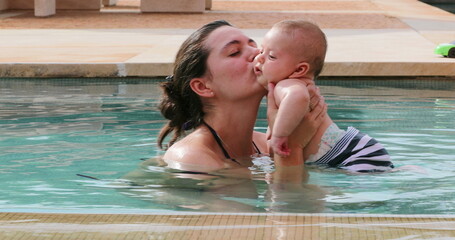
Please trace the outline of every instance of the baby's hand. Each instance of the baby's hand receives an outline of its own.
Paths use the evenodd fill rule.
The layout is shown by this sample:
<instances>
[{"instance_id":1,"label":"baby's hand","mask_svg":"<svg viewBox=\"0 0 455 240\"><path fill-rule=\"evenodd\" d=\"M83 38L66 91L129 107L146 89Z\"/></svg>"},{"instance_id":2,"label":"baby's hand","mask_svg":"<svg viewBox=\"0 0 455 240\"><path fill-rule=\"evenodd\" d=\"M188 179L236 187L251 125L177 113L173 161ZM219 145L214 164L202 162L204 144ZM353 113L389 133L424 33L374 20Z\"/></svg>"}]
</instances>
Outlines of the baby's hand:
<instances>
[{"instance_id":1,"label":"baby's hand","mask_svg":"<svg viewBox=\"0 0 455 240\"><path fill-rule=\"evenodd\" d=\"M282 157L286 157L290 155L290 150L288 147L288 137L280 137L272 136L271 138L271 142L270 142L273 153L276 154L280 155Z\"/></svg>"}]
</instances>

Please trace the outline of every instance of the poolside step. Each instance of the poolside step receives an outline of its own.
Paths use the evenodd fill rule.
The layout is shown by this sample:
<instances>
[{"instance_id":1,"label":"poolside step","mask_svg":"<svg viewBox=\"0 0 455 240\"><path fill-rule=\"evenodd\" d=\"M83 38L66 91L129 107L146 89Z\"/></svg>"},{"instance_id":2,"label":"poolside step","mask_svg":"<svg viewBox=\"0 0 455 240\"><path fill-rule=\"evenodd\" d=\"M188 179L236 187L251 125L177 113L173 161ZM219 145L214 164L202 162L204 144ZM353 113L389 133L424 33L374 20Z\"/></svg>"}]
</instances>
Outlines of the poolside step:
<instances>
[{"instance_id":1,"label":"poolside step","mask_svg":"<svg viewBox=\"0 0 455 240\"><path fill-rule=\"evenodd\" d=\"M140 8L142 12L191 12L198 13L203 12L206 8L206 0L169 0L165 1L159 0L141 0Z\"/></svg>"},{"instance_id":2,"label":"poolside step","mask_svg":"<svg viewBox=\"0 0 455 240\"><path fill-rule=\"evenodd\" d=\"M102 0L102 4L105 6L115 6L117 4L117 0Z\"/></svg>"},{"instance_id":3,"label":"poolside step","mask_svg":"<svg viewBox=\"0 0 455 240\"><path fill-rule=\"evenodd\" d=\"M35 16L40 17L49 17L47 16L55 15L56 11L56 0L34 0L34 12Z\"/></svg>"}]
</instances>

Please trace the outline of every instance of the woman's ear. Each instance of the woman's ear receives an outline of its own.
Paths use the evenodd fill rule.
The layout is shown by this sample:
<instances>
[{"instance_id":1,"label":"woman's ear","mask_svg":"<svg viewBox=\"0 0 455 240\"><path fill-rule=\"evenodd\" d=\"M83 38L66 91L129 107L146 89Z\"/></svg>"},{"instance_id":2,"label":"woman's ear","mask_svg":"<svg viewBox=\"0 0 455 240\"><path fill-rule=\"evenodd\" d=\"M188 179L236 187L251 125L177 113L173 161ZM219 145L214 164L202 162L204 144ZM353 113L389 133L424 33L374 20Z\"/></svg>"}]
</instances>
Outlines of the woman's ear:
<instances>
[{"instance_id":1,"label":"woman's ear","mask_svg":"<svg viewBox=\"0 0 455 240\"><path fill-rule=\"evenodd\" d=\"M208 87L206 83L206 80L202 78L193 78L192 80L191 78L190 85L191 89L197 94L202 97L213 97L214 95L214 93L211 88Z\"/></svg>"},{"instance_id":2,"label":"woman's ear","mask_svg":"<svg viewBox=\"0 0 455 240\"><path fill-rule=\"evenodd\" d=\"M298 78L306 76L310 70L310 66L308 62L299 62L297 66L295 71L288 77L291 78Z\"/></svg>"}]
</instances>

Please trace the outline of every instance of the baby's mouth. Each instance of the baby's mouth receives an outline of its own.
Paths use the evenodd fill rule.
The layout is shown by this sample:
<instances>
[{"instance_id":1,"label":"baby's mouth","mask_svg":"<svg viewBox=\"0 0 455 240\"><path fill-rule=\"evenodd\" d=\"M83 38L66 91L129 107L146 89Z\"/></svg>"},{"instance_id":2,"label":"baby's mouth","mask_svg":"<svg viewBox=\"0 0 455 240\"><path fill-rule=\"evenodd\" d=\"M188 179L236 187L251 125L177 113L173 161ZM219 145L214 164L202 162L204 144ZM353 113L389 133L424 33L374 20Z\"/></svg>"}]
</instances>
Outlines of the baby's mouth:
<instances>
[{"instance_id":1,"label":"baby's mouth","mask_svg":"<svg viewBox=\"0 0 455 240\"><path fill-rule=\"evenodd\" d=\"M258 66L255 66L254 69L254 73L257 75L261 75L262 71L261 70Z\"/></svg>"}]
</instances>

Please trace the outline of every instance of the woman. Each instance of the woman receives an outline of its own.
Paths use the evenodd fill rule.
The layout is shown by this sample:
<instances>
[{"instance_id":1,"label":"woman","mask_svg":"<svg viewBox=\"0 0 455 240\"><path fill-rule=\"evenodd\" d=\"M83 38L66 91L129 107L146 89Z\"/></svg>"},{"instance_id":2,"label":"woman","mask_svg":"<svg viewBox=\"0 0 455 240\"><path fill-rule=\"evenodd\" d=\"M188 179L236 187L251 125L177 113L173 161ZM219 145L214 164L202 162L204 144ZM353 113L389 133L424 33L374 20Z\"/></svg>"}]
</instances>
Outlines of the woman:
<instances>
[{"instance_id":1,"label":"woman","mask_svg":"<svg viewBox=\"0 0 455 240\"><path fill-rule=\"evenodd\" d=\"M253 71L253 61L259 50L255 42L236 28L224 21L215 21L202 27L192 34L182 45L177 54L174 67L173 77L163 84L164 94L160 107L163 116L170 120L161 130L158 140L158 144L162 149L164 139L172 132L172 137L163 158L171 168L197 172L210 172L222 169L248 166L252 164L251 154L260 153L268 153L266 134L253 131L260 103L267 91L256 81L256 76ZM315 107L299 126L300 133L290 137L290 142L302 142L313 135L322 119L326 114L326 107L319 94L313 89L312 93L313 97L311 105ZM275 157L276 166L300 165L304 162L302 152L294 151L292 155L285 158ZM274 99L268 97L268 120L273 122L276 112ZM187 130L195 130L187 135L183 136ZM300 137L299 141L293 140Z\"/></svg>"}]
</instances>

